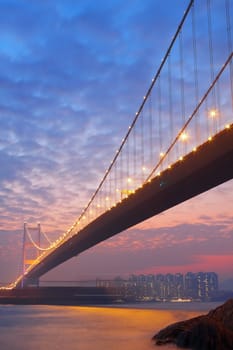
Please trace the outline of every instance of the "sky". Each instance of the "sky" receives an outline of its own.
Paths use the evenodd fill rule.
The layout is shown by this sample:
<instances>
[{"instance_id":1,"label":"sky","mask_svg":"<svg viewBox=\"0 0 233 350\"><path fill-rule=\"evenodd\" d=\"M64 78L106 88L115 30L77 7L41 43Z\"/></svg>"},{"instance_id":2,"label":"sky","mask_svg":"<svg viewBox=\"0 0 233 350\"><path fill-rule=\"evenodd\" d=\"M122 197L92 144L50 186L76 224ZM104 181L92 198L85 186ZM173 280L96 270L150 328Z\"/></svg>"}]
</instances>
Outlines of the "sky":
<instances>
[{"instance_id":1,"label":"sky","mask_svg":"<svg viewBox=\"0 0 233 350\"><path fill-rule=\"evenodd\" d=\"M68 229L80 214L101 180L124 136L156 72L189 1L172 0L101 0L97 1L87 0L54 0L38 1L16 0L0 0L0 224L0 283L12 282L19 273L21 264L23 229L24 221L35 227L39 221L44 232L52 238L57 237ZM134 274L212 271L219 273L222 279L233 278L233 180L175 207L107 240L65 263L44 276L45 280L77 280L114 277Z\"/></svg>"}]
</instances>

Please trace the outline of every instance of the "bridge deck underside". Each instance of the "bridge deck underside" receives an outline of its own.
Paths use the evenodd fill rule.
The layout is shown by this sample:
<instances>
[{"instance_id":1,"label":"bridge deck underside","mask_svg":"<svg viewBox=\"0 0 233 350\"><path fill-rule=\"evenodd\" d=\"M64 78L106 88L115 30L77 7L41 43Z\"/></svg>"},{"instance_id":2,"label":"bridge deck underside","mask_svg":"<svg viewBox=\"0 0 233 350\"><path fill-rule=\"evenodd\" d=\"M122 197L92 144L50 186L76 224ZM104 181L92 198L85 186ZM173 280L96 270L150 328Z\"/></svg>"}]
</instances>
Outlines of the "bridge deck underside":
<instances>
[{"instance_id":1,"label":"bridge deck underside","mask_svg":"<svg viewBox=\"0 0 233 350\"><path fill-rule=\"evenodd\" d=\"M233 124L230 129L226 129L214 137L212 141L208 141L199 147L196 151L189 154L182 160L174 164L171 169L164 170L161 175L156 177L135 192L116 206L102 215L86 227L76 235L72 237L49 255L29 272L27 276L28 279L37 278L63 262L77 255L104 240L124 230L191 198L233 178Z\"/></svg>"}]
</instances>

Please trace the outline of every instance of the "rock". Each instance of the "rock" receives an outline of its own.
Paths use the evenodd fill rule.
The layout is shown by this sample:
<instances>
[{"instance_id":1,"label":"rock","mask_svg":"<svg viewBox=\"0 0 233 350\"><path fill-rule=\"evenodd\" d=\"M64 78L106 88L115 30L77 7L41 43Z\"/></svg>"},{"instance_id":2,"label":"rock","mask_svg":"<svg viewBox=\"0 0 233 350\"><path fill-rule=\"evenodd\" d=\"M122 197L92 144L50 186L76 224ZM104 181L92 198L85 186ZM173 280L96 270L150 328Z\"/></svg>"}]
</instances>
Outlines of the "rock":
<instances>
[{"instance_id":1,"label":"rock","mask_svg":"<svg viewBox=\"0 0 233 350\"><path fill-rule=\"evenodd\" d=\"M227 302L215 309L210 311L208 314L200 316L184 321L178 322L167 327L158 332L152 339L155 341L156 345L162 345L172 343L180 347L195 350L233 350L233 299L227 300Z\"/></svg>"}]
</instances>

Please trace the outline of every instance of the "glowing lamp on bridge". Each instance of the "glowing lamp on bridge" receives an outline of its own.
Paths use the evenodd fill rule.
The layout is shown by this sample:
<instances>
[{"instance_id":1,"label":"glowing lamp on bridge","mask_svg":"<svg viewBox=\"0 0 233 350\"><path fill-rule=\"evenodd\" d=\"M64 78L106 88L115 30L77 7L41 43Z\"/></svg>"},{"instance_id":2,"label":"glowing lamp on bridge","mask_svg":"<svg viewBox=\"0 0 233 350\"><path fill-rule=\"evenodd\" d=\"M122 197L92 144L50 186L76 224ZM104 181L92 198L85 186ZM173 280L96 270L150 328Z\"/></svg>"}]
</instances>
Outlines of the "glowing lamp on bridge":
<instances>
[{"instance_id":1,"label":"glowing lamp on bridge","mask_svg":"<svg viewBox=\"0 0 233 350\"><path fill-rule=\"evenodd\" d=\"M183 131L180 136L180 140L183 142L186 142L187 141L189 137L187 132L185 131Z\"/></svg>"},{"instance_id":2,"label":"glowing lamp on bridge","mask_svg":"<svg viewBox=\"0 0 233 350\"><path fill-rule=\"evenodd\" d=\"M213 119L217 117L218 116L218 112L217 109L211 109L209 112L209 117Z\"/></svg>"}]
</instances>

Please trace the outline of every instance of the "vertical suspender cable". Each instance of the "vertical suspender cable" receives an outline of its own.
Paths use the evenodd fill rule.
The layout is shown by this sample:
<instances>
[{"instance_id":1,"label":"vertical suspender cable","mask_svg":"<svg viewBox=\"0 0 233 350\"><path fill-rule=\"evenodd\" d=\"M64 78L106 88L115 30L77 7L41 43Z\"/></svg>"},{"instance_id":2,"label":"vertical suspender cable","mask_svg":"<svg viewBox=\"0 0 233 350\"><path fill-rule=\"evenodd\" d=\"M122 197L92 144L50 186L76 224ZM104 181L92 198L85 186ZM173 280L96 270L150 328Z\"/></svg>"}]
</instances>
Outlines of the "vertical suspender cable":
<instances>
[{"instance_id":1,"label":"vertical suspender cable","mask_svg":"<svg viewBox=\"0 0 233 350\"><path fill-rule=\"evenodd\" d=\"M211 11L211 7L210 0L207 0L207 7L208 25L208 29L209 45L209 49L210 69L210 75L211 79L210 82L211 84L213 80L214 82L214 64L213 49L212 30L212 24ZM212 117L211 133L215 133L216 132L215 128L216 122L216 97L215 87L214 85L212 92L212 96L213 112L214 110ZM213 126L213 130L212 128Z\"/></svg>"},{"instance_id":2,"label":"vertical suspender cable","mask_svg":"<svg viewBox=\"0 0 233 350\"><path fill-rule=\"evenodd\" d=\"M143 170L144 166L144 114L144 110L142 110L141 113L140 119L141 123L140 127L141 135L141 166L140 164L141 168L141 184L143 183L144 179L144 174Z\"/></svg>"},{"instance_id":3,"label":"vertical suspender cable","mask_svg":"<svg viewBox=\"0 0 233 350\"><path fill-rule=\"evenodd\" d=\"M183 40L182 29L179 34L179 45L180 63L180 85L181 103L181 114L182 120L181 126L182 128L185 123L185 106L184 87L184 69L183 64L184 66L183 51ZM181 150L181 156L183 156L186 152L186 142L184 142L184 149ZM184 133L186 131L185 129Z\"/></svg>"},{"instance_id":4,"label":"vertical suspender cable","mask_svg":"<svg viewBox=\"0 0 233 350\"><path fill-rule=\"evenodd\" d=\"M152 95L151 97L152 91L149 96L149 135L149 150L150 154L149 159L149 163L152 168L153 164L152 166L153 159L153 122L152 117L153 119L152 108Z\"/></svg>"},{"instance_id":5,"label":"vertical suspender cable","mask_svg":"<svg viewBox=\"0 0 233 350\"><path fill-rule=\"evenodd\" d=\"M117 163L115 163L114 166L114 204L116 204L118 200L117 195L118 188L117 179Z\"/></svg>"},{"instance_id":6,"label":"vertical suspender cable","mask_svg":"<svg viewBox=\"0 0 233 350\"><path fill-rule=\"evenodd\" d=\"M225 0L226 16L227 30L228 48L229 54L231 54L233 50L232 43L232 36L231 29L232 31L231 25L230 12L231 14L230 7L232 4L233 3L229 1L231 0ZM231 93L232 110L233 112L233 66L232 59L229 64L230 70L230 75Z\"/></svg>"},{"instance_id":7,"label":"vertical suspender cable","mask_svg":"<svg viewBox=\"0 0 233 350\"><path fill-rule=\"evenodd\" d=\"M126 162L127 172L126 176L127 182L127 190L129 190L129 176L130 178L129 169L130 165L129 164L130 160L129 151L129 137L126 142Z\"/></svg>"},{"instance_id":8,"label":"vertical suspender cable","mask_svg":"<svg viewBox=\"0 0 233 350\"><path fill-rule=\"evenodd\" d=\"M162 122L161 118L162 118L161 114L162 110L161 93L161 78L159 75L158 80L158 118L159 126L158 124L159 140L159 153L162 158L163 154L163 151L162 146L163 148L162 137Z\"/></svg>"},{"instance_id":9,"label":"vertical suspender cable","mask_svg":"<svg viewBox=\"0 0 233 350\"><path fill-rule=\"evenodd\" d=\"M197 105L199 101L199 89L198 78L197 59L197 54L196 35L196 25L195 10L195 6L193 3L192 10L192 28L193 48L193 53L194 69L194 73L195 93L195 104ZM199 110L198 108L197 114L195 118L195 147L197 144L198 146L200 141L199 138L199 131L198 133L199 125L198 123L199 119Z\"/></svg>"},{"instance_id":10,"label":"vertical suspender cable","mask_svg":"<svg viewBox=\"0 0 233 350\"><path fill-rule=\"evenodd\" d=\"M122 200L123 188L124 190L123 185L123 165L122 152L120 152L120 184L121 198Z\"/></svg>"},{"instance_id":11,"label":"vertical suspender cable","mask_svg":"<svg viewBox=\"0 0 233 350\"><path fill-rule=\"evenodd\" d=\"M184 81L183 64L184 64L183 57L183 44L182 31L180 31L179 36L179 44L180 62L180 85L181 103L181 108L182 126L183 126L185 122L185 109L184 92Z\"/></svg>"},{"instance_id":12,"label":"vertical suspender cable","mask_svg":"<svg viewBox=\"0 0 233 350\"><path fill-rule=\"evenodd\" d=\"M168 84L169 102L169 120L170 138L169 143L172 142L174 133L173 115L173 103L172 86L171 69L171 57L169 54L168 59ZM172 159L169 159L169 163L172 162ZM170 157L170 154L167 156Z\"/></svg>"},{"instance_id":13,"label":"vertical suspender cable","mask_svg":"<svg viewBox=\"0 0 233 350\"><path fill-rule=\"evenodd\" d=\"M133 131L133 174L135 183L136 183L136 179L137 175L136 177L137 161L137 157L136 142L136 126L134 126Z\"/></svg>"}]
</instances>

